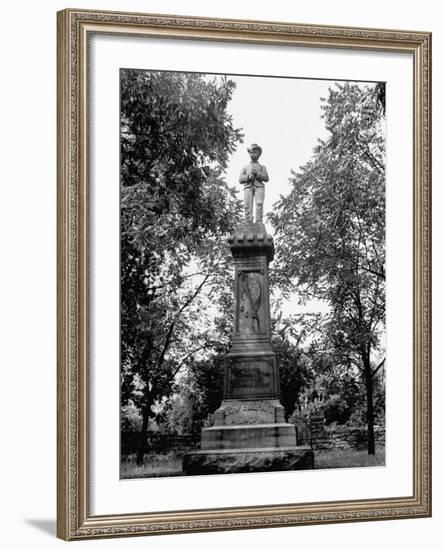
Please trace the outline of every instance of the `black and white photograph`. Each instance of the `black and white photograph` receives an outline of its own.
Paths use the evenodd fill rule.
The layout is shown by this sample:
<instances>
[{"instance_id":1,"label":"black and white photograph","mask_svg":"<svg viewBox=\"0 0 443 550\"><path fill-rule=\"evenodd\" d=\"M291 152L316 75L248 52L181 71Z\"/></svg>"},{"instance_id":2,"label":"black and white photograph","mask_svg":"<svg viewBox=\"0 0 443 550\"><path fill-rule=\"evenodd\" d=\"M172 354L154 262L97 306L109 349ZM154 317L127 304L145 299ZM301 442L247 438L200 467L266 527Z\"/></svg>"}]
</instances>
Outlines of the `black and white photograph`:
<instances>
[{"instance_id":1,"label":"black and white photograph","mask_svg":"<svg viewBox=\"0 0 443 550\"><path fill-rule=\"evenodd\" d=\"M385 82L354 81L129 69L121 68L120 75L120 479L385 466L385 377L387 372L385 326L385 193L387 92Z\"/></svg>"}]
</instances>

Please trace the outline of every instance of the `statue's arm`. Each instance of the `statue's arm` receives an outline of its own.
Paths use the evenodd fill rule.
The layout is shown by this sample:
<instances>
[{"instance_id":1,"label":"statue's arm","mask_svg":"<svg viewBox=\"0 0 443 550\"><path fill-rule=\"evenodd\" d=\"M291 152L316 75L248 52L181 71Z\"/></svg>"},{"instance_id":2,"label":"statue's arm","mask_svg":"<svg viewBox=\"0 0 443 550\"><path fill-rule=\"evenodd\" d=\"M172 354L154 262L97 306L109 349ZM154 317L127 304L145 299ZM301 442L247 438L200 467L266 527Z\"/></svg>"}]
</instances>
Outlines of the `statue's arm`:
<instances>
[{"instance_id":1,"label":"statue's arm","mask_svg":"<svg viewBox=\"0 0 443 550\"><path fill-rule=\"evenodd\" d=\"M246 167L244 167L241 171L239 178L239 182L243 184L248 182L248 175L246 169Z\"/></svg>"},{"instance_id":2,"label":"statue's arm","mask_svg":"<svg viewBox=\"0 0 443 550\"><path fill-rule=\"evenodd\" d=\"M261 178L262 182L268 182L269 180L269 178L267 170L265 166L262 166L262 171Z\"/></svg>"}]
</instances>

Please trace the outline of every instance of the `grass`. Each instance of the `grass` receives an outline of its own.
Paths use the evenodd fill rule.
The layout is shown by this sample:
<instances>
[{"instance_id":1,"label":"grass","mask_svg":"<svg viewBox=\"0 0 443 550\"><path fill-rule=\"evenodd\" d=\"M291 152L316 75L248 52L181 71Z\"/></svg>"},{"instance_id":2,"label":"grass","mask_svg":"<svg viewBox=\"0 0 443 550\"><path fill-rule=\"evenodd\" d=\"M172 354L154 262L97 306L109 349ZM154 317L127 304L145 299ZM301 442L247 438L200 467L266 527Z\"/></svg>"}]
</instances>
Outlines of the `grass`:
<instances>
[{"instance_id":1,"label":"grass","mask_svg":"<svg viewBox=\"0 0 443 550\"><path fill-rule=\"evenodd\" d=\"M314 465L315 469L323 469L379 466L385 466L385 451L384 447L378 447L375 455L368 455L367 450L356 450L352 449L342 450L337 450L315 451L314 458Z\"/></svg>"},{"instance_id":2,"label":"grass","mask_svg":"<svg viewBox=\"0 0 443 550\"><path fill-rule=\"evenodd\" d=\"M145 455L143 465L137 465L135 454L123 457L120 472L121 479L128 479L152 477L182 476L182 464L183 454L174 453L172 451L165 454L160 454L150 453Z\"/></svg>"},{"instance_id":3,"label":"grass","mask_svg":"<svg viewBox=\"0 0 443 550\"><path fill-rule=\"evenodd\" d=\"M136 465L136 454L123 457L121 465L121 479L147 478L179 476L183 475L182 468L183 453L171 452L160 454L150 453L145 455L144 461L143 465ZM336 450L314 451L314 469L326 469L360 467L385 466L385 451L384 447L378 447L375 455L368 455L367 451L350 449L344 450Z\"/></svg>"}]
</instances>

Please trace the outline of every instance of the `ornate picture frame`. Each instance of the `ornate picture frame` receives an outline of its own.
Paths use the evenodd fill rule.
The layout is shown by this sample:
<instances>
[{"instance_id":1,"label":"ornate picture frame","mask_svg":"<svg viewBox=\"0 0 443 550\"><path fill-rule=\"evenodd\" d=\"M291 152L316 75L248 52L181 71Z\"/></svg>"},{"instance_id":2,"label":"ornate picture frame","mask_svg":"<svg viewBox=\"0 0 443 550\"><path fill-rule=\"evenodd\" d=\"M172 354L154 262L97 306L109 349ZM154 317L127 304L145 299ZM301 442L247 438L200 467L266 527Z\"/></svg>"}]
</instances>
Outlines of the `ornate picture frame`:
<instances>
[{"instance_id":1,"label":"ornate picture frame","mask_svg":"<svg viewBox=\"0 0 443 550\"><path fill-rule=\"evenodd\" d=\"M431 33L423 32L303 25L291 23L111 12L69 9L58 12L58 163L57 167L58 217L58 380L58 471L57 475L58 497L57 512L58 536L65 540L237 529L423 517L431 516L431 215ZM90 308L89 260L91 252L89 241L91 227L89 147L90 143L88 83L90 66L89 57L90 40L93 35L182 39L221 44L233 43L349 50L359 52L408 53L413 58L413 234L410 244L412 250L413 294L405 299L413 301L412 365L413 407L412 494L392 497L331 501L266 504L266 496L254 505L144 512L95 515L91 512L90 407Z\"/></svg>"}]
</instances>

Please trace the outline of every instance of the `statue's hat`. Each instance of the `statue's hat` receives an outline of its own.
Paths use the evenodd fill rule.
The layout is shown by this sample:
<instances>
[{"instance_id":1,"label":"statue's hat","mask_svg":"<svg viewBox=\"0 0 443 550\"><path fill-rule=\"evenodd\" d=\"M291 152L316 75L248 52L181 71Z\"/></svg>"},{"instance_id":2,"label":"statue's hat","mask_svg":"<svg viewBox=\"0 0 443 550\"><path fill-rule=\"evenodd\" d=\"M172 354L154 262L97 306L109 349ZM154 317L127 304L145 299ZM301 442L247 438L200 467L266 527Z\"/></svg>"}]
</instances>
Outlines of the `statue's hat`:
<instances>
[{"instance_id":1,"label":"statue's hat","mask_svg":"<svg viewBox=\"0 0 443 550\"><path fill-rule=\"evenodd\" d=\"M253 143L253 145L252 143L248 149L248 153L249 152L254 149L258 149L261 155L262 151L262 149L257 143Z\"/></svg>"}]
</instances>

